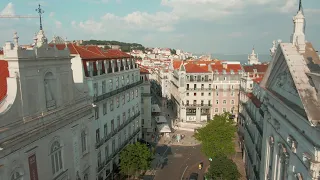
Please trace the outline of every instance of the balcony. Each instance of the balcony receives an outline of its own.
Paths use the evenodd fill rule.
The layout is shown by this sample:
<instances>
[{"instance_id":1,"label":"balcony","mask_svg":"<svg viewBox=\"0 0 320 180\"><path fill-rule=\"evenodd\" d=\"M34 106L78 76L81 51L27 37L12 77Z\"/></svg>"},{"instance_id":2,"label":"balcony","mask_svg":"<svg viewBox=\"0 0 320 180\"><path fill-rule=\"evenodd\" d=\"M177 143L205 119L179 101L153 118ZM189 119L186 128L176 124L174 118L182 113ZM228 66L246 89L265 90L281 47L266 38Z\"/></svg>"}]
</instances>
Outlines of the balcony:
<instances>
[{"instance_id":1,"label":"balcony","mask_svg":"<svg viewBox=\"0 0 320 180\"><path fill-rule=\"evenodd\" d=\"M209 104L187 104L184 106L189 107L205 107L209 108L213 105Z\"/></svg>"},{"instance_id":2,"label":"balcony","mask_svg":"<svg viewBox=\"0 0 320 180\"><path fill-rule=\"evenodd\" d=\"M113 130L106 136L98 142L95 144L95 148L97 149L103 144L109 140L125 127L132 122L138 117L140 116L140 111L135 114L135 115L131 117L126 121L115 129Z\"/></svg>"},{"instance_id":3,"label":"balcony","mask_svg":"<svg viewBox=\"0 0 320 180\"><path fill-rule=\"evenodd\" d=\"M134 87L139 85L143 83L143 82L144 81L140 80L136 82L125 86L118 89L116 89L107 93L97 96L93 97L93 101L96 102L98 102L108 98L115 95L127 90Z\"/></svg>"},{"instance_id":4,"label":"balcony","mask_svg":"<svg viewBox=\"0 0 320 180\"><path fill-rule=\"evenodd\" d=\"M68 169L62 172L54 178L52 179L55 180L63 180L67 179L69 175L68 174Z\"/></svg>"},{"instance_id":5,"label":"balcony","mask_svg":"<svg viewBox=\"0 0 320 180\"><path fill-rule=\"evenodd\" d=\"M211 88L188 88L185 90L190 91L213 91L213 89Z\"/></svg>"},{"instance_id":6,"label":"balcony","mask_svg":"<svg viewBox=\"0 0 320 180\"><path fill-rule=\"evenodd\" d=\"M119 147L115 150L113 152L110 156L108 156L104 162L105 165L109 165L108 164L118 153L122 151L127 144L140 132L141 128L140 127L131 135L130 135L128 139L123 142L120 146L121 147Z\"/></svg>"},{"instance_id":7,"label":"balcony","mask_svg":"<svg viewBox=\"0 0 320 180\"><path fill-rule=\"evenodd\" d=\"M99 163L97 168L96 166L96 170L98 174L100 172L104 169L105 165L105 161L102 161L100 165Z\"/></svg>"}]
</instances>

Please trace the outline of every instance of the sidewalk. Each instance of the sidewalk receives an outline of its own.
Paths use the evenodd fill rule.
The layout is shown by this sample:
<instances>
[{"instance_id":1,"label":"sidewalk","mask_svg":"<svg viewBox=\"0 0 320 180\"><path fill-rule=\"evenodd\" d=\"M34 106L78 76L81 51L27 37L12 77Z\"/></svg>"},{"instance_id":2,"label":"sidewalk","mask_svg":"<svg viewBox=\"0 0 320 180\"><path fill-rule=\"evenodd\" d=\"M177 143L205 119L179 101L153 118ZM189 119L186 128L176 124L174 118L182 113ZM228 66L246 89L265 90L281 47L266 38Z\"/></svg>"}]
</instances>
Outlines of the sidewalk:
<instances>
[{"instance_id":1,"label":"sidewalk","mask_svg":"<svg viewBox=\"0 0 320 180\"><path fill-rule=\"evenodd\" d=\"M194 132L179 130L177 130L170 134L170 137L163 137L160 139L158 143L161 144L175 145L180 146L192 146L199 145L200 143L200 142L196 140L193 136ZM177 141L177 140L172 138L172 136L177 135L177 134L184 135L186 136L178 142Z\"/></svg>"},{"instance_id":2,"label":"sidewalk","mask_svg":"<svg viewBox=\"0 0 320 180\"><path fill-rule=\"evenodd\" d=\"M234 141L235 145L235 149L236 153L234 157L232 158L234 162L237 166L238 170L241 175L241 176L240 180L244 180L248 179L246 177L245 167L244 163L242 159L241 150L239 147L237 142L239 138L238 139L238 134L236 133L235 139Z\"/></svg>"}]
</instances>

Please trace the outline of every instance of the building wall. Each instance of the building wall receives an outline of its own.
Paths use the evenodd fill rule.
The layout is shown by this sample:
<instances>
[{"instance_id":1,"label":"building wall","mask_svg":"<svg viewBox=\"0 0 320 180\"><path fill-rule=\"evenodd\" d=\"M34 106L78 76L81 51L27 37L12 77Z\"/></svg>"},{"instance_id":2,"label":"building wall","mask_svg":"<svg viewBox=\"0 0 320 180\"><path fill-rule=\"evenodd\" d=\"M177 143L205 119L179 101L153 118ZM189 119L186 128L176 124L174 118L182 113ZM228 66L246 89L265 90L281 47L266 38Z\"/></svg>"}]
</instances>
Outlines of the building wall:
<instances>
[{"instance_id":1,"label":"building wall","mask_svg":"<svg viewBox=\"0 0 320 180\"><path fill-rule=\"evenodd\" d=\"M141 78L144 82L141 87L141 123L143 128L143 132L142 137L147 141L151 141L152 139L153 131L154 133L155 122L152 121L151 113L151 96L150 87L149 74L141 74Z\"/></svg>"},{"instance_id":2,"label":"building wall","mask_svg":"<svg viewBox=\"0 0 320 180\"><path fill-rule=\"evenodd\" d=\"M88 123L92 113L91 98L81 89L77 89L74 83L72 74L71 65L70 54L68 50L59 50L49 47L44 38L44 32L40 31L35 49L21 49L18 44L18 38L14 38L14 44L6 43L4 51L5 55L4 60L8 62L9 78L7 78L8 90L7 96L1 103L0 122L3 128L0 134L0 179L59 179L63 180L68 179L75 179L77 174L83 178L85 174L90 174L87 167L90 165L90 160L86 157L82 156L80 141L82 131L89 131ZM90 141L86 141L86 146L88 149ZM85 139L89 139L88 133Z\"/></svg>"},{"instance_id":3,"label":"building wall","mask_svg":"<svg viewBox=\"0 0 320 180\"><path fill-rule=\"evenodd\" d=\"M101 174L101 177L106 178L111 176L107 170L113 171L114 164L118 166L119 159L119 155L118 155L125 145L131 142L136 142L136 140L141 138L141 132L130 139L128 138L138 130L141 126L141 89L142 81L140 81L140 74L138 66L134 66L134 68L116 72L112 71L111 73L103 74L86 78L90 91L90 95L94 96L95 110L94 114L95 120L91 122L91 125L96 135L91 137L92 141L96 142L96 153L92 155L92 159L96 162L101 161L101 168L97 171L97 175ZM93 165L98 168L98 162ZM112 95L106 95L112 92ZM131 122L126 125L130 120Z\"/></svg>"}]
</instances>

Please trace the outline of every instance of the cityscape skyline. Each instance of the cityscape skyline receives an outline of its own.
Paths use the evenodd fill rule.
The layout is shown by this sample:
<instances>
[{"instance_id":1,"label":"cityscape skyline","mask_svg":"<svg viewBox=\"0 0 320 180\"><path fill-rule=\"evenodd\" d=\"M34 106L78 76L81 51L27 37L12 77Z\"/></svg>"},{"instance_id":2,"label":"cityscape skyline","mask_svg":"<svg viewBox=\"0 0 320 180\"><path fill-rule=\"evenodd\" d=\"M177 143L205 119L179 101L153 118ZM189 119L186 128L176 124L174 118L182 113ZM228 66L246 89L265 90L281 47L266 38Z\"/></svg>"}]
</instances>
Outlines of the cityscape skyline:
<instances>
[{"instance_id":1,"label":"cityscape skyline","mask_svg":"<svg viewBox=\"0 0 320 180\"><path fill-rule=\"evenodd\" d=\"M147 47L166 47L185 50L195 53L226 53L245 54L250 52L253 46L259 54L267 54L273 40L278 39L289 41L288 34L292 34L292 16L297 10L298 0L274 1L235 1L201 0L194 1L182 0L173 0L151 1L139 0L139 2L133 2L125 0L100 0L92 1L84 0L78 1L72 0L62 3L56 3L40 1L21 1L13 0L9 2L0 2L1 15L37 15L34 10L40 2L45 12L43 16L44 29L49 39L55 34L73 40L81 39L86 40L92 39L107 40L114 40L140 43ZM3 27L0 31L0 38L6 41L15 31L31 35L39 30L39 22L35 19L1 19L0 23ZM306 39L313 42L316 49L320 48L319 38L316 29L320 27L315 17L320 14L320 4L314 0L303 2L304 13L307 19ZM20 42L25 44L33 42L27 37L20 35ZM70 11L71 6L77 7L77 11ZM192 13L185 9L193 9ZM278 31L273 31L276 26Z\"/></svg>"}]
</instances>

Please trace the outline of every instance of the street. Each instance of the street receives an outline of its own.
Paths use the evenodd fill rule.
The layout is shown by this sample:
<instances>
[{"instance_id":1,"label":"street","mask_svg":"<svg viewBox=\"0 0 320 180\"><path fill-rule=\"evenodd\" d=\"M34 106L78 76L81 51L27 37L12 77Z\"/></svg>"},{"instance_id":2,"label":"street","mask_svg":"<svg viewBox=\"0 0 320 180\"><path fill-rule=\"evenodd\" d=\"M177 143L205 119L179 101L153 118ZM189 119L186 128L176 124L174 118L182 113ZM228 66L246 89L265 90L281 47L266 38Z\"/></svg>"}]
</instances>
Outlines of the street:
<instances>
[{"instance_id":1,"label":"street","mask_svg":"<svg viewBox=\"0 0 320 180\"><path fill-rule=\"evenodd\" d=\"M160 154L164 160L160 166L157 170L154 180L172 180L189 179L190 174L194 172L199 174L199 180L203 178L205 169L206 169L209 163L208 159L203 155L200 149L200 145L195 146L160 146L156 148L156 152ZM197 169L200 162L205 163L202 170Z\"/></svg>"}]
</instances>

